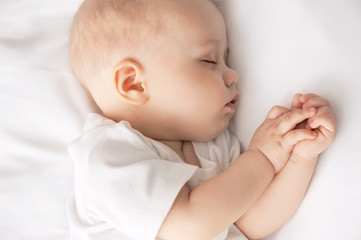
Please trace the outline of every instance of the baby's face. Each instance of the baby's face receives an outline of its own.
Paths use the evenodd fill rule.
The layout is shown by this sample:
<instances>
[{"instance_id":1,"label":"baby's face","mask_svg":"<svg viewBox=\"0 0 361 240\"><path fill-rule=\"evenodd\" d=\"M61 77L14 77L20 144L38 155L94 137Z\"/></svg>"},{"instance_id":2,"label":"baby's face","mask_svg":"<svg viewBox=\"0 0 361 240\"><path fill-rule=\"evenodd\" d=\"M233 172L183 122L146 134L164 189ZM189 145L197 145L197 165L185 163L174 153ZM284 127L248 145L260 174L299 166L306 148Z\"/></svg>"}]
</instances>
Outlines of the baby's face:
<instances>
[{"instance_id":1,"label":"baby's face","mask_svg":"<svg viewBox=\"0 0 361 240\"><path fill-rule=\"evenodd\" d=\"M205 141L213 139L227 127L231 118L235 112L238 99L238 92L236 88L236 83L238 79L238 74L226 65L228 50L224 20L216 7L206 0L191 0L170 14L169 21L171 31L161 35L153 45L147 56L147 62L144 70L147 81L149 97L149 106L154 109L153 116L146 116L158 119L163 125L172 140L182 140Z\"/></svg>"}]
</instances>

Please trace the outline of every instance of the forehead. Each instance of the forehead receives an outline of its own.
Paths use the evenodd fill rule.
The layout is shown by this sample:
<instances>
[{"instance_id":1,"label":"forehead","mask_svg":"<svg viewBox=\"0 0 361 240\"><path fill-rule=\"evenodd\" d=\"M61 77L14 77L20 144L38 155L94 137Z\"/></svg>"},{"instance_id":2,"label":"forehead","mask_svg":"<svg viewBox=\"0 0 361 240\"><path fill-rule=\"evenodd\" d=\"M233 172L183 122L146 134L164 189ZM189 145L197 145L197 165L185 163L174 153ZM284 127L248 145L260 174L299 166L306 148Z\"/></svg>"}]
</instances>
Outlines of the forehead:
<instances>
[{"instance_id":1,"label":"forehead","mask_svg":"<svg viewBox=\"0 0 361 240\"><path fill-rule=\"evenodd\" d=\"M208 0L170 0L167 2L171 3L165 14L166 20L161 20L166 22L170 33L173 35L174 39L186 41L190 43L205 44L211 44L218 40L219 41L226 41L226 31L223 18L220 12L214 4Z\"/></svg>"}]
</instances>

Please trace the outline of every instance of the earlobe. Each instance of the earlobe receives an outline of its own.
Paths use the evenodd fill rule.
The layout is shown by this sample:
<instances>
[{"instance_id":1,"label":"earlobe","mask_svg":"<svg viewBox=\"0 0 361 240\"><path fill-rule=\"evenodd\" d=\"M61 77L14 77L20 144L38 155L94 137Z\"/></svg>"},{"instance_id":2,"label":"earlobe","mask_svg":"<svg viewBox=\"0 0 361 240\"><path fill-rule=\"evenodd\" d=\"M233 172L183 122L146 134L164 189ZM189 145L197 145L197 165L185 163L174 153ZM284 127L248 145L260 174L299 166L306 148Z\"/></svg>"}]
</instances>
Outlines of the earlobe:
<instances>
[{"instance_id":1,"label":"earlobe","mask_svg":"<svg viewBox=\"0 0 361 240\"><path fill-rule=\"evenodd\" d=\"M125 101L132 104L137 105L141 105L148 101L148 97L147 90L145 80L144 82L143 70L140 64L133 60L124 60L118 64L115 69L114 74L115 86L118 93L121 98Z\"/></svg>"}]
</instances>

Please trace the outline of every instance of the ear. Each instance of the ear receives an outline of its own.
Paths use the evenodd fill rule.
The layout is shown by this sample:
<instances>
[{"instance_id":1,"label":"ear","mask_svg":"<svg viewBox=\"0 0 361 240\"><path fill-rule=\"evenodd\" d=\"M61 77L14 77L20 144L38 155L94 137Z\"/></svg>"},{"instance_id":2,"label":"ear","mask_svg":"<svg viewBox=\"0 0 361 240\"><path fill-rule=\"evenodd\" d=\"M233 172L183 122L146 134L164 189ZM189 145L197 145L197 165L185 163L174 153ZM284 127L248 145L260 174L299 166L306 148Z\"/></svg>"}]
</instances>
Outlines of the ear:
<instances>
[{"instance_id":1,"label":"ear","mask_svg":"<svg viewBox=\"0 0 361 240\"><path fill-rule=\"evenodd\" d=\"M136 105L141 105L148 101L149 95L148 97L146 84L144 80L143 67L136 61L127 59L120 62L116 67L114 71L114 76L115 86L120 97L127 102Z\"/></svg>"}]
</instances>

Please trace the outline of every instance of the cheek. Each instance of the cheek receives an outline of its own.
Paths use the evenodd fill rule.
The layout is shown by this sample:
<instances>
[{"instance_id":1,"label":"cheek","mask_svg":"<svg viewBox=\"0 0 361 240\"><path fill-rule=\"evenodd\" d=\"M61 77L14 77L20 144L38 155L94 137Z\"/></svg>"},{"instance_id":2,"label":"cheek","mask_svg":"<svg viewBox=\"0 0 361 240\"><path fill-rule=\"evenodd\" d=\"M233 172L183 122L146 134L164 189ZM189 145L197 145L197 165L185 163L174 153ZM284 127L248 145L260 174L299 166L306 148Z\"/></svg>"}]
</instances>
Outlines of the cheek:
<instances>
[{"instance_id":1,"label":"cheek","mask_svg":"<svg viewBox=\"0 0 361 240\"><path fill-rule=\"evenodd\" d=\"M211 107L216 107L222 105L222 107L225 103L226 99L226 92L222 79L219 79L221 78L217 76L213 76L210 74L206 75L204 75L199 82L198 88L199 96L203 98L209 102L208 106Z\"/></svg>"},{"instance_id":2,"label":"cheek","mask_svg":"<svg viewBox=\"0 0 361 240\"><path fill-rule=\"evenodd\" d=\"M194 114L198 111L201 112L210 117L208 112L212 111L213 112L224 105L226 100L226 94L223 81L220 76L203 66L194 63L190 64L176 64L171 68L163 68L156 71L152 71L153 74L150 77L152 82L149 86L150 94L151 99L156 99L156 102L164 104L163 107L166 105L177 108L185 113ZM154 72L158 73L160 74L154 74Z\"/></svg>"},{"instance_id":3,"label":"cheek","mask_svg":"<svg viewBox=\"0 0 361 240\"><path fill-rule=\"evenodd\" d=\"M212 70L202 64L195 64L194 68L192 70L188 71L189 76L188 77L193 80L192 81L196 90L201 92L204 93L211 93L216 94L220 92L224 91L224 84L221 76L214 70Z\"/></svg>"}]
</instances>

